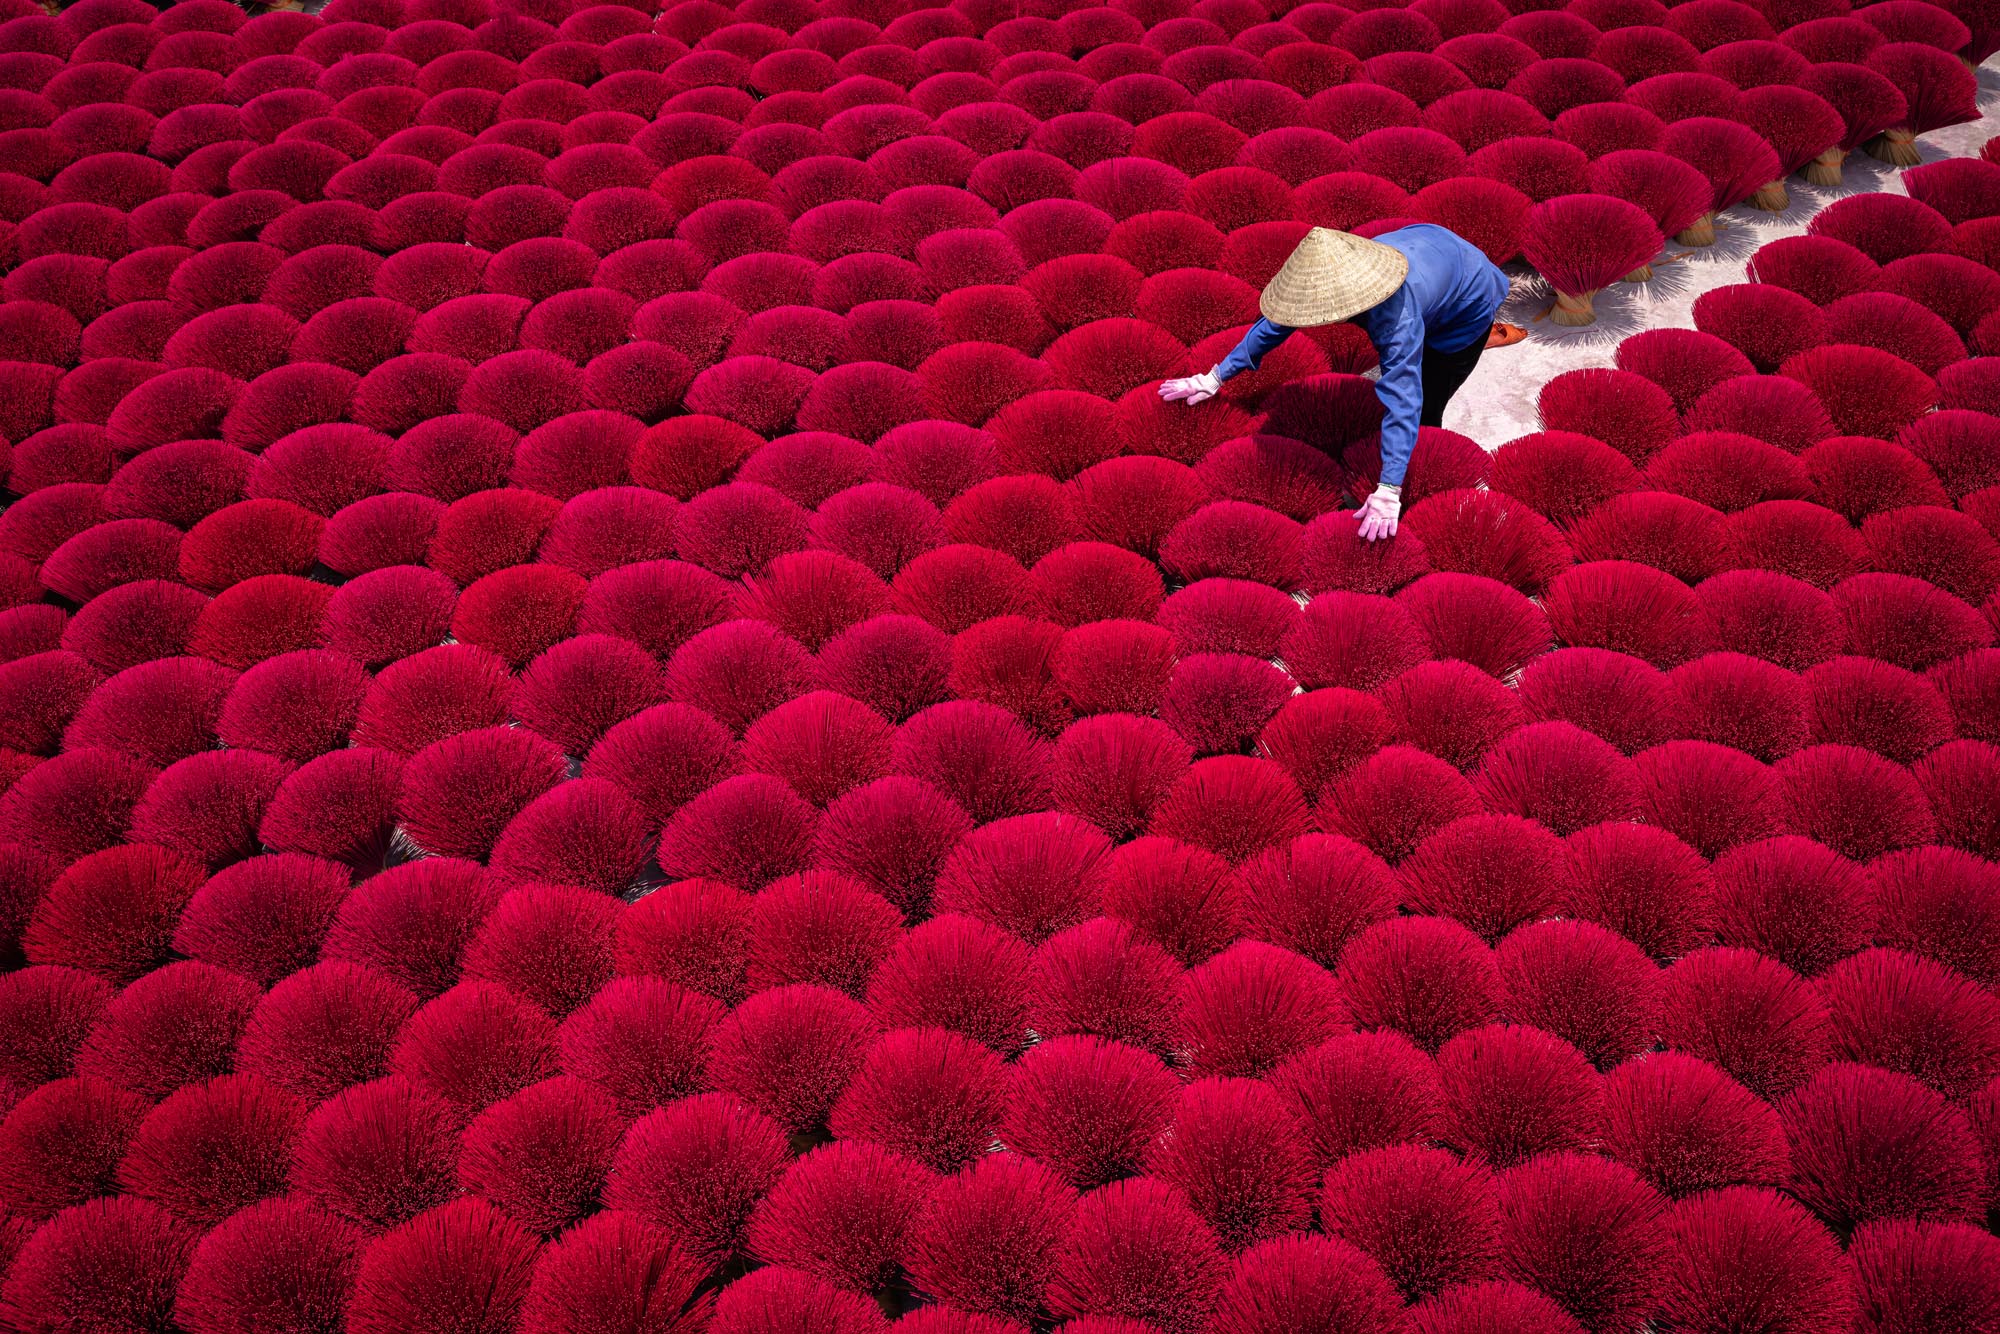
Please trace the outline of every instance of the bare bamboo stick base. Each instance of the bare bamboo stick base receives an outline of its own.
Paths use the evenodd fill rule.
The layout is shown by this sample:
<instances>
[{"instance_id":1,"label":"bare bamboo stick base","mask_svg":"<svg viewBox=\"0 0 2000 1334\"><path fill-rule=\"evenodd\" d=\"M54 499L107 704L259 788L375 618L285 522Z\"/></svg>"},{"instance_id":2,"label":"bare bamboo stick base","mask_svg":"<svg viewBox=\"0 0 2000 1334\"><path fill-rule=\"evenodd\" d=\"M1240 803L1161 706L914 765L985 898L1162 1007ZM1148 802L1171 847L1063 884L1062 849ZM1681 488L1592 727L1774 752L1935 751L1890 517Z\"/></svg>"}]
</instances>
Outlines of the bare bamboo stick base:
<instances>
[{"instance_id":1,"label":"bare bamboo stick base","mask_svg":"<svg viewBox=\"0 0 2000 1334\"><path fill-rule=\"evenodd\" d=\"M1834 148L1826 151L1807 163L1802 170L1803 177L1810 184L1823 187L1838 186L1842 183L1844 162L1847 155L1845 150Z\"/></svg>"},{"instance_id":2,"label":"bare bamboo stick base","mask_svg":"<svg viewBox=\"0 0 2000 1334\"><path fill-rule=\"evenodd\" d=\"M1595 317L1592 301L1595 292L1576 294L1558 292L1550 317L1554 323L1569 327L1578 327L1593 324Z\"/></svg>"},{"instance_id":3,"label":"bare bamboo stick base","mask_svg":"<svg viewBox=\"0 0 2000 1334\"><path fill-rule=\"evenodd\" d=\"M1891 129L1869 141L1865 148L1869 155L1892 166L1903 167L1915 166L1921 164L1921 157L1915 146L1915 135L1907 129Z\"/></svg>"},{"instance_id":4,"label":"bare bamboo stick base","mask_svg":"<svg viewBox=\"0 0 2000 1334\"><path fill-rule=\"evenodd\" d=\"M1787 209L1790 204L1789 194L1784 181L1780 179L1768 183L1758 189L1749 202L1751 206L1762 211L1781 212Z\"/></svg>"}]
</instances>

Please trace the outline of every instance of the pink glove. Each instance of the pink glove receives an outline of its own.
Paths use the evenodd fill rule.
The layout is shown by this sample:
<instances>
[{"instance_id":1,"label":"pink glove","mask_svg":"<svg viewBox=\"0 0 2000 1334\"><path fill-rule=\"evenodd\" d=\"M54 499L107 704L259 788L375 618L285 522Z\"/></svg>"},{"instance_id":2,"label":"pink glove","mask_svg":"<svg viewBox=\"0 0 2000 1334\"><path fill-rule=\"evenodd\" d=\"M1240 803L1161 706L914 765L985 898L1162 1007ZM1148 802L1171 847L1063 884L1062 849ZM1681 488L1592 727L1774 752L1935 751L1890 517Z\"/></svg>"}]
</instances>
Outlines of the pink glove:
<instances>
[{"instance_id":1,"label":"pink glove","mask_svg":"<svg viewBox=\"0 0 2000 1334\"><path fill-rule=\"evenodd\" d=\"M1170 402L1181 401L1193 406L1209 399L1219 393L1220 381L1214 368L1207 372L1186 378L1164 381L1158 391L1162 399Z\"/></svg>"},{"instance_id":2,"label":"pink glove","mask_svg":"<svg viewBox=\"0 0 2000 1334\"><path fill-rule=\"evenodd\" d=\"M1400 511L1400 487L1382 484L1370 495L1357 512L1359 521L1358 534L1363 540L1372 541L1383 538L1392 538L1397 534Z\"/></svg>"}]
</instances>

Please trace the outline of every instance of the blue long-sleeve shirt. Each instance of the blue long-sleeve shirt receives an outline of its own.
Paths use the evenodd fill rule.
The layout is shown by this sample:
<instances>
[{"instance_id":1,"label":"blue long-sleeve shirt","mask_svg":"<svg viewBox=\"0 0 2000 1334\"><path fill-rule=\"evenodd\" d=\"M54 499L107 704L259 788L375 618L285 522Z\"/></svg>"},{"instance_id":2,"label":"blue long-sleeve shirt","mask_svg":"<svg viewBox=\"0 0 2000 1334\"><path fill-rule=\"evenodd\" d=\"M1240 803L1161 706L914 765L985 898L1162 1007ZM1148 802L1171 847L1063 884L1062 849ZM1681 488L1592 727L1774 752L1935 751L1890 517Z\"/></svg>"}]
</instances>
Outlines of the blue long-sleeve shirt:
<instances>
[{"instance_id":1,"label":"blue long-sleeve shirt","mask_svg":"<svg viewBox=\"0 0 2000 1334\"><path fill-rule=\"evenodd\" d=\"M1369 337L1378 352L1382 369L1376 391L1385 411L1381 434L1381 482L1400 486L1416 441L1422 409L1422 360L1426 346L1447 353L1463 351L1485 335L1508 291L1508 279L1481 251L1444 227L1420 223L1385 233L1375 239L1402 252L1411 262L1404 284L1386 301L1351 318ZM1295 330L1261 318L1215 370L1220 380L1259 366L1263 357Z\"/></svg>"}]
</instances>

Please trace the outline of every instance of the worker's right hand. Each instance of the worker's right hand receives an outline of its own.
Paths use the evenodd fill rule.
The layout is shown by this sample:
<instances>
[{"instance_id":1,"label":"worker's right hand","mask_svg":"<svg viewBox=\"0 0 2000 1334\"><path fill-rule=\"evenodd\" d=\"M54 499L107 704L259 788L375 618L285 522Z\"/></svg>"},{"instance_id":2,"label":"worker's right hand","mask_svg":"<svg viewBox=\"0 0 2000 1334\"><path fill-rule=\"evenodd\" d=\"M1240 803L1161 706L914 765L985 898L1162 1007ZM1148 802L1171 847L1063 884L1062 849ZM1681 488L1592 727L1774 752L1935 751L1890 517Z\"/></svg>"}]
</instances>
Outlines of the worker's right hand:
<instances>
[{"instance_id":1,"label":"worker's right hand","mask_svg":"<svg viewBox=\"0 0 2000 1334\"><path fill-rule=\"evenodd\" d=\"M1165 381L1160 385L1159 392L1162 399L1170 402L1179 401L1194 405L1213 397L1220 391L1220 381L1213 368L1207 372L1185 378Z\"/></svg>"}]
</instances>

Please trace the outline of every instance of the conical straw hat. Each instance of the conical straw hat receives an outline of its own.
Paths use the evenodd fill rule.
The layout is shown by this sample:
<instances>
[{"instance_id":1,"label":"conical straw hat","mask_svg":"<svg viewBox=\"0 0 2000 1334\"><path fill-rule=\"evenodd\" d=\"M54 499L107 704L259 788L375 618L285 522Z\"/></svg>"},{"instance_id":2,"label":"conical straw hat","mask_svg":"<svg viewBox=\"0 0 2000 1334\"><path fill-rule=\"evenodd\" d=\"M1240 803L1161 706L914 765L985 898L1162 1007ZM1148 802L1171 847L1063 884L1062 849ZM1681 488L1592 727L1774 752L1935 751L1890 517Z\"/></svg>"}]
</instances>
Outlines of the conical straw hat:
<instances>
[{"instance_id":1,"label":"conical straw hat","mask_svg":"<svg viewBox=\"0 0 2000 1334\"><path fill-rule=\"evenodd\" d=\"M1381 303L1398 290L1408 274L1409 259L1391 246L1345 232L1315 227L1304 237L1261 294L1261 313L1274 323L1296 328L1340 322Z\"/></svg>"}]
</instances>

